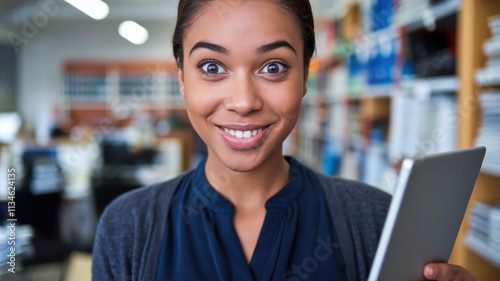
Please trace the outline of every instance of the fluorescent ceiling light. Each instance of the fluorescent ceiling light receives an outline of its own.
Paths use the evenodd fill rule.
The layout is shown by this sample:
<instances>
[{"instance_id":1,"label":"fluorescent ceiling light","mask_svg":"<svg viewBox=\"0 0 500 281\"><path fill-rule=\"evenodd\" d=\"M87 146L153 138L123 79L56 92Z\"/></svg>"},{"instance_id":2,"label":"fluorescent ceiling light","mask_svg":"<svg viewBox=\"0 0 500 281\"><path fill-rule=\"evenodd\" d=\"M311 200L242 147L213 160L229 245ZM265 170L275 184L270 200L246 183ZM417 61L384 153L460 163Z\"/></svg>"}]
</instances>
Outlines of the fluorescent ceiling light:
<instances>
[{"instance_id":1,"label":"fluorescent ceiling light","mask_svg":"<svg viewBox=\"0 0 500 281\"><path fill-rule=\"evenodd\" d=\"M106 18L109 13L109 5L104 2L100 0L65 0L65 1L81 11L86 14L92 18L96 20L100 20Z\"/></svg>"},{"instance_id":2,"label":"fluorescent ceiling light","mask_svg":"<svg viewBox=\"0 0 500 281\"><path fill-rule=\"evenodd\" d=\"M120 35L126 39L134 44L139 45L145 43L148 39L149 34L147 29L137 23L133 21L123 21L119 26L118 31Z\"/></svg>"}]
</instances>

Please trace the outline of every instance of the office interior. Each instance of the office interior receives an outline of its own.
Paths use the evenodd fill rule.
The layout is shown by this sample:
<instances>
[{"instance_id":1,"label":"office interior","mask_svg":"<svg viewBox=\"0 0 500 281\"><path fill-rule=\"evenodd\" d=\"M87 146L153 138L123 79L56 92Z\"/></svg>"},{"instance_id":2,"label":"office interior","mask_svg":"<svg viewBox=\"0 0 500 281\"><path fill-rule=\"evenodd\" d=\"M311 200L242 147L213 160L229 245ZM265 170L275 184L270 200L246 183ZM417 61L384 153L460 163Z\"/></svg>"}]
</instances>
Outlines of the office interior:
<instances>
[{"instance_id":1,"label":"office interior","mask_svg":"<svg viewBox=\"0 0 500 281\"><path fill-rule=\"evenodd\" d=\"M206 154L206 146L191 127L181 95L171 45L177 6L177 0L91 0L96 6L88 10L76 0L1 0L0 5L0 203L2 207L0 214L0 279L13 280L90 280L91 253L97 222L104 209L114 198L128 191L172 178L194 167ZM467 267L479 281L500 280L500 1L494 0L311 0L316 22L317 49L312 62L299 122L284 144L283 151L319 172L365 182L392 194L402 159L481 145L487 146L487 153L449 262ZM16 220L16 274L9 274L8 225L13 216Z\"/></svg>"}]
</instances>

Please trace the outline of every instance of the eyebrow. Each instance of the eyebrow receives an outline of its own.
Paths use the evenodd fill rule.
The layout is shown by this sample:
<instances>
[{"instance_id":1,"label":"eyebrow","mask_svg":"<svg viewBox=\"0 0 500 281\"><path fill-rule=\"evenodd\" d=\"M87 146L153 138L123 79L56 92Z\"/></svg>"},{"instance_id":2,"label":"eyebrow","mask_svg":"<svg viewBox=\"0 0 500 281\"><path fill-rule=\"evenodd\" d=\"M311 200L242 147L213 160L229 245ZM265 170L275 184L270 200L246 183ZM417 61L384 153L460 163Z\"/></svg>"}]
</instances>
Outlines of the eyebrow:
<instances>
[{"instance_id":1,"label":"eyebrow","mask_svg":"<svg viewBox=\"0 0 500 281\"><path fill-rule=\"evenodd\" d=\"M222 54L229 54L229 51L225 48L219 45L211 43L200 41L194 45L190 51L189 56L193 53L193 51L199 48L205 48L218 52Z\"/></svg>"},{"instance_id":2,"label":"eyebrow","mask_svg":"<svg viewBox=\"0 0 500 281\"><path fill-rule=\"evenodd\" d=\"M286 41L282 40L274 42L258 47L257 51L258 54L262 54L273 50L281 47L285 47L290 49L291 50L296 54L297 54L296 50L293 48L291 44Z\"/></svg>"},{"instance_id":3,"label":"eyebrow","mask_svg":"<svg viewBox=\"0 0 500 281\"><path fill-rule=\"evenodd\" d=\"M291 44L284 40L280 40L278 41L263 45L258 48L257 49L257 54L261 54L274 50L278 48L285 47L291 50L296 54L298 53L296 51ZM193 53L193 51L199 48L205 48L223 54L229 54L229 51L225 48L219 45L202 41L201 41L199 42L198 42L192 47L190 51L189 56Z\"/></svg>"}]
</instances>

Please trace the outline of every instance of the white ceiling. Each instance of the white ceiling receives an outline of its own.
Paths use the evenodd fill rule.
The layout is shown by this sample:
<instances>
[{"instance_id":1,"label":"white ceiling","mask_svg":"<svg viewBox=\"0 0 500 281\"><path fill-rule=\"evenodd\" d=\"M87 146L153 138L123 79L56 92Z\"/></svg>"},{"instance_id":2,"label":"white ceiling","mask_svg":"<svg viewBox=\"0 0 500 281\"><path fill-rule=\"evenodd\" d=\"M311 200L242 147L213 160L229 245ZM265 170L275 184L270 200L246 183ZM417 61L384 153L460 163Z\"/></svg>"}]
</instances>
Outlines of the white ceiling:
<instances>
[{"instance_id":1,"label":"white ceiling","mask_svg":"<svg viewBox=\"0 0 500 281\"><path fill-rule=\"evenodd\" d=\"M44 3L50 3L52 8L56 5L57 12L49 16L52 21L68 21L91 20L90 18L74 8L63 0L0 0L0 25L6 26L23 24L23 18L30 19L38 13L44 13ZM175 17L178 0L104 0L110 7L110 14L106 20L124 20L128 19L149 20L154 20L171 19ZM333 16L339 9L340 0L310 0L316 17Z\"/></svg>"},{"instance_id":2,"label":"white ceiling","mask_svg":"<svg viewBox=\"0 0 500 281\"><path fill-rule=\"evenodd\" d=\"M84 22L90 22L95 21L63 0L0 0L0 43L9 43L8 34L12 32L19 34L27 25L34 24L42 30L47 24L60 24ZM108 17L101 22L132 20L143 22L167 21L175 19L178 0L103 0L109 5L110 9Z\"/></svg>"},{"instance_id":3,"label":"white ceiling","mask_svg":"<svg viewBox=\"0 0 500 281\"><path fill-rule=\"evenodd\" d=\"M92 19L64 1L65 0L0 0L0 43L7 43L7 33L12 32L19 33L25 25L36 23L36 21L43 23L41 28L48 24L60 23L64 24L68 23L89 22L94 21ZM175 19L178 0L103 0L109 5L110 9L109 16L101 22L108 22L128 20L134 20L138 22L171 21ZM339 12L339 0L310 0L316 17L317 18L334 16L335 11Z\"/></svg>"},{"instance_id":4,"label":"white ceiling","mask_svg":"<svg viewBox=\"0 0 500 281\"><path fill-rule=\"evenodd\" d=\"M93 20L62 0L2 0L0 3L0 24L8 27L23 24L26 19L31 20L37 16L43 17L42 13L49 17L50 21L89 21ZM110 7L110 12L108 16L104 21L135 20L146 20L150 21L170 19L174 17L178 0L104 0ZM45 8L50 4L49 9Z\"/></svg>"}]
</instances>

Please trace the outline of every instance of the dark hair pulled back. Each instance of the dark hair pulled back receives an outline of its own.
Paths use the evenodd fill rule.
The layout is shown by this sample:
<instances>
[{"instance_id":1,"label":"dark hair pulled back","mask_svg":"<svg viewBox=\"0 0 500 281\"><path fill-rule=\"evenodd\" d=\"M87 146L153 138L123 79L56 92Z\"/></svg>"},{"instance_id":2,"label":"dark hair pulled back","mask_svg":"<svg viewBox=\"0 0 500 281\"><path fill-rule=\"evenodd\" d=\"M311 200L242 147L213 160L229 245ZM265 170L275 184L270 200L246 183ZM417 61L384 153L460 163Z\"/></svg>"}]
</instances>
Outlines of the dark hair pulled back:
<instances>
[{"instance_id":1,"label":"dark hair pulled back","mask_svg":"<svg viewBox=\"0 0 500 281\"><path fill-rule=\"evenodd\" d=\"M279 4L288 11L301 28L302 36L304 44L304 67L307 70L311 58L315 49L315 44L314 21L312 11L309 0L270 0ZM177 19L172 41L174 57L176 60L178 67L182 69L183 65L183 40L187 31L192 23L201 12L204 7L211 2L217 0L179 0Z\"/></svg>"}]
</instances>

